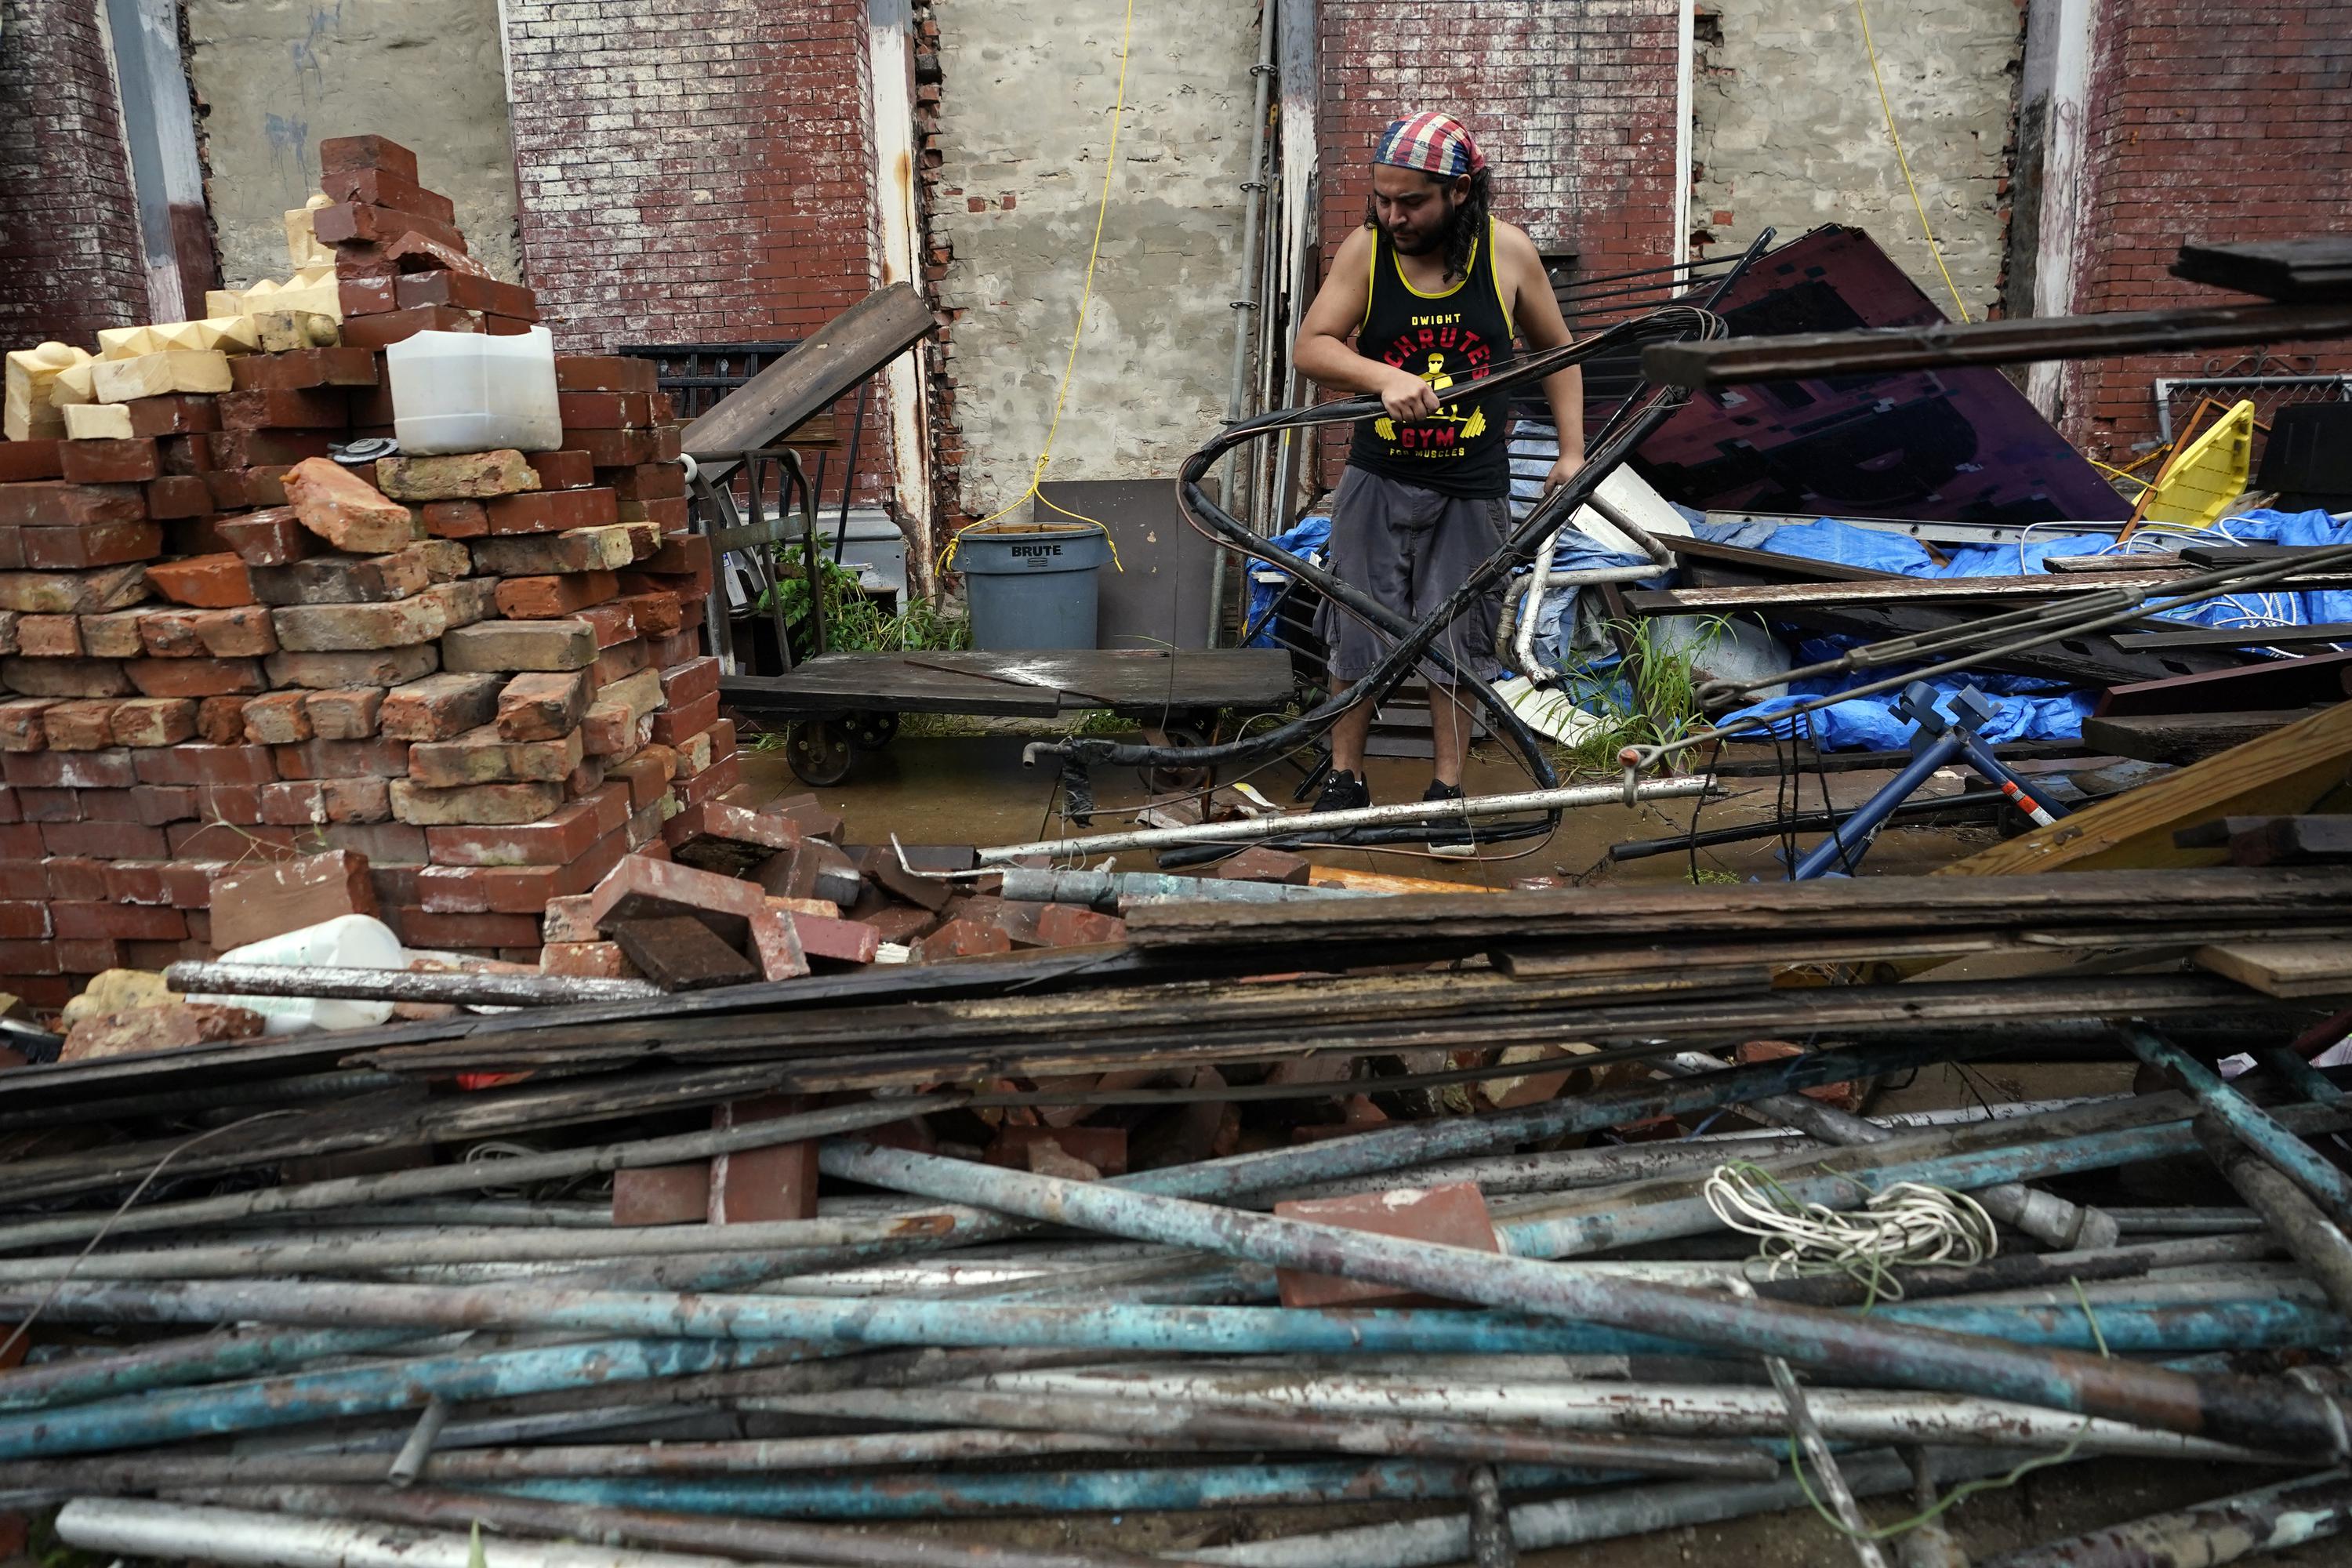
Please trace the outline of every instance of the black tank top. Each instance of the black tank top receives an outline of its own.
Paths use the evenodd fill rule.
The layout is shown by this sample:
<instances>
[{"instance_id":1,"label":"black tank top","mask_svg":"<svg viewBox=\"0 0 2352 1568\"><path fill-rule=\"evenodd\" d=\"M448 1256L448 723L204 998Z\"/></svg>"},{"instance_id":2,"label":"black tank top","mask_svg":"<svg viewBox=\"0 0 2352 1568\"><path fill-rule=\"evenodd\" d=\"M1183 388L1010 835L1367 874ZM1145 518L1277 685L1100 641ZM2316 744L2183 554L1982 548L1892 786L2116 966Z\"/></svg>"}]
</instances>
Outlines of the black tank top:
<instances>
[{"instance_id":1,"label":"black tank top","mask_svg":"<svg viewBox=\"0 0 2352 1568\"><path fill-rule=\"evenodd\" d=\"M1405 279L1391 243L1374 227L1368 305L1357 335L1358 353L1413 372L1448 398L1434 418L1399 423L1384 416L1357 422L1349 457L1351 467L1446 494L1474 499L1507 496L1509 395L1482 398L1461 395L1511 363L1513 328L1494 267L1493 221L1474 246L1466 278L1443 293L1423 293Z\"/></svg>"}]
</instances>

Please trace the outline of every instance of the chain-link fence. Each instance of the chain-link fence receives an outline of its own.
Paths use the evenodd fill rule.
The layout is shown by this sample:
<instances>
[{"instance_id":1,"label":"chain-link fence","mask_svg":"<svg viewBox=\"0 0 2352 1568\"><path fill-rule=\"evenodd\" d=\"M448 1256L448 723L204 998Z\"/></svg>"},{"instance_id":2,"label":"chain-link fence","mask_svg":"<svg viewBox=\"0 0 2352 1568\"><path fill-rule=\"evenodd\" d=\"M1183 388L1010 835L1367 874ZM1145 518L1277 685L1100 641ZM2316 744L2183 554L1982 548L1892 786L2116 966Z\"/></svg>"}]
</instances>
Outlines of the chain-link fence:
<instances>
[{"instance_id":1,"label":"chain-link fence","mask_svg":"<svg viewBox=\"0 0 2352 1568\"><path fill-rule=\"evenodd\" d=\"M2352 402L2352 374L2263 374L2263 366L2258 363L2245 370L2189 378L2157 378L2154 388L2161 440L2167 446L2188 426L2201 400L2210 400L2227 408L2244 399L2253 401L2257 424L2252 457L2253 470L2259 470L2264 441L2263 430L2280 409L2299 404Z\"/></svg>"}]
</instances>

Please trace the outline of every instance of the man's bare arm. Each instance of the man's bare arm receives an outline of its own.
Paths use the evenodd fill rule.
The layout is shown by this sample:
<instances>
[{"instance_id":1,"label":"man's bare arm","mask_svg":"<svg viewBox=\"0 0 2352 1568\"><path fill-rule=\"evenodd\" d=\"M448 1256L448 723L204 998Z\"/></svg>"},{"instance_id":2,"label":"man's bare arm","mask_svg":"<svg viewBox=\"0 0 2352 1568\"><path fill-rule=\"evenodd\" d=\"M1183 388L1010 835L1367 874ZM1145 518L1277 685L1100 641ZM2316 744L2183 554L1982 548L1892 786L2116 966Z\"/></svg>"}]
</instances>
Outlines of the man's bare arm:
<instances>
[{"instance_id":1,"label":"man's bare arm","mask_svg":"<svg viewBox=\"0 0 2352 1568\"><path fill-rule=\"evenodd\" d=\"M1532 348L1541 352L1574 342L1531 238L1516 227L1498 225L1500 248L1517 278L1513 316L1519 333ZM1559 437L1559 458L1547 478L1547 489L1563 483L1582 467L1584 455L1583 410L1584 395L1580 366L1570 366L1545 378L1542 384Z\"/></svg>"},{"instance_id":2,"label":"man's bare arm","mask_svg":"<svg viewBox=\"0 0 2352 1568\"><path fill-rule=\"evenodd\" d=\"M1362 321L1367 308L1372 235L1369 228L1358 228L1340 247L1321 287L1302 319L1293 351L1293 363L1319 385L1336 391L1380 396L1388 414L1395 419L1425 418L1437 413L1441 403L1433 388L1411 373L1360 354L1347 343Z\"/></svg>"}]
</instances>

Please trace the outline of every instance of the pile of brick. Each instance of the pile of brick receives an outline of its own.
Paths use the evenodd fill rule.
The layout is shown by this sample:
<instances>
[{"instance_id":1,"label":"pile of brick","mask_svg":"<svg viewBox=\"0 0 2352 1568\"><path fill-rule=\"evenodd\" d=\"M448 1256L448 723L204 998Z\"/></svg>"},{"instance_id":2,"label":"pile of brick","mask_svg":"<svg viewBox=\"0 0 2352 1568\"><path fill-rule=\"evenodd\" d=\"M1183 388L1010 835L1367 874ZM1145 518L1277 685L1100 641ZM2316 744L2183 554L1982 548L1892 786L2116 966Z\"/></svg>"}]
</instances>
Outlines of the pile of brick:
<instances>
[{"instance_id":1,"label":"pile of brick","mask_svg":"<svg viewBox=\"0 0 2352 1568\"><path fill-rule=\"evenodd\" d=\"M378 137L321 143L324 193L289 218L291 284L211 297L206 321L108 331L96 355L54 344L8 355L7 437L0 445L0 975L35 1005L58 1006L91 973L215 954L247 934L236 910L215 905L215 878L321 850L364 858L373 910L409 946L536 964L548 900L590 891L628 855L656 858L698 833L705 806L738 784L733 726L719 717L716 661L701 656L698 628L711 574L707 543L688 534L677 426L646 361L558 356L562 448L338 463L333 449L394 430L383 348L421 331L523 332L538 315L530 290L488 278L467 256L446 199L419 185L414 154Z\"/></svg>"}]
</instances>

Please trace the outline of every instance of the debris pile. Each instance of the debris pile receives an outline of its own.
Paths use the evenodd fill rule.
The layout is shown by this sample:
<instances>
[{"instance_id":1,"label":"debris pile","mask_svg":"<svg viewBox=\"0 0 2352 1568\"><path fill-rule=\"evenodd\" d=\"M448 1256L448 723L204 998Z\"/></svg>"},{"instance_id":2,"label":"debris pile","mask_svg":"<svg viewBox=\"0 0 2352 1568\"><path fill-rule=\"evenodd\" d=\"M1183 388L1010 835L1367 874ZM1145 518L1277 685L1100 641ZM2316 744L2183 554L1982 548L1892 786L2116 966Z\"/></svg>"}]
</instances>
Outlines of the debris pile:
<instances>
[{"instance_id":1,"label":"debris pile","mask_svg":"<svg viewBox=\"0 0 2352 1568\"><path fill-rule=\"evenodd\" d=\"M291 928L268 893L289 880L347 888L344 910L379 917L412 949L535 965L549 900L588 891L629 853L663 854L738 782L733 724L718 714L717 668L698 637L712 575L708 542L688 533L677 421L647 361L615 356L555 356L561 447L369 458L370 443L396 434L385 350L422 331L525 334L539 314L530 289L492 279L468 257L447 199L418 184L415 154L378 136L322 142L323 195L288 216L292 279L210 296L207 320L103 332L96 357L54 344L8 356L8 433L0 458L0 773L9 880L0 969L28 1003L56 1008L99 972L203 958ZM341 858L323 877L268 863L319 851Z\"/></svg>"}]
</instances>

